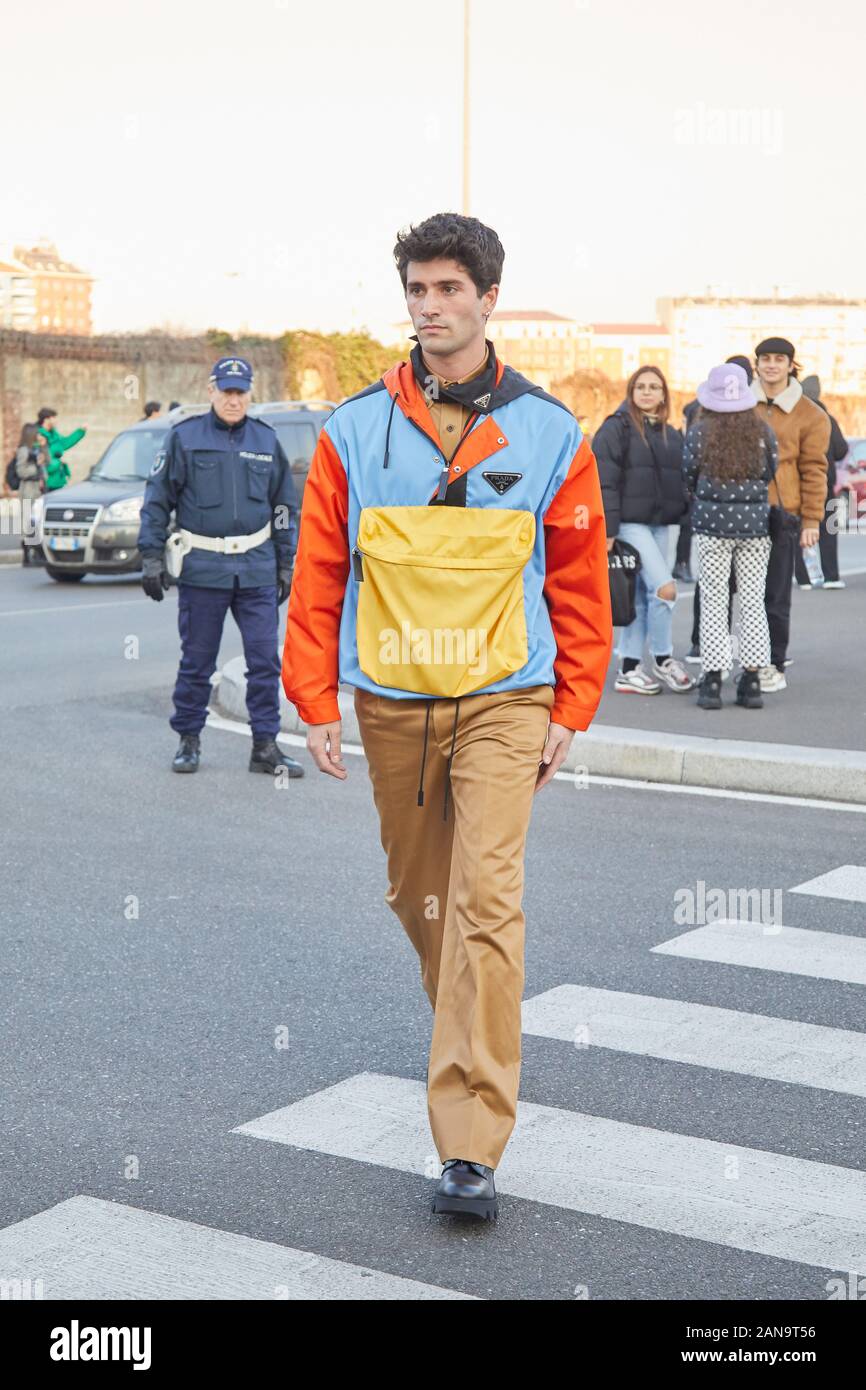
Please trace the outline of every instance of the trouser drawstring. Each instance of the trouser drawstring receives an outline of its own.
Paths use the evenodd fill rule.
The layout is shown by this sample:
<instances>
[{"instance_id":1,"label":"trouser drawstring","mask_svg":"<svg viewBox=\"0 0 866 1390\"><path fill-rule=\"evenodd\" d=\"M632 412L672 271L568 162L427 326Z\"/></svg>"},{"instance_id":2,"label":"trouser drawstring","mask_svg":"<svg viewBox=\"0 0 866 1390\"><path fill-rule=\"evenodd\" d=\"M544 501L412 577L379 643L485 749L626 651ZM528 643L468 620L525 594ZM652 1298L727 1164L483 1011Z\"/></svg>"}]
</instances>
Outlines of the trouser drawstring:
<instances>
[{"instance_id":1,"label":"trouser drawstring","mask_svg":"<svg viewBox=\"0 0 866 1390\"><path fill-rule=\"evenodd\" d=\"M428 740L429 718L432 701L428 700L426 708L423 749L417 799L418 806L423 806L424 802L423 783L423 778L426 756Z\"/></svg>"},{"instance_id":2,"label":"trouser drawstring","mask_svg":"<svg viewBox=\"0 0 866 1390\"><path fill-rule=\"evenodd\" d=\"M447 762L445 789L443 801L443 819L447 820L451 770L455 746L458 720L460 697L456 697L451 745ZM423 748L417 797L417 806L424 806L423 778L428 744L429 722L433 699L429 699L426 704Z\"/></svg>"},{"instance_id":3,"label":"trouser drawstring","mask_svg":"<svg viewBox=\"0 0 866 1390\"><path fill-rule=\"evenodd\" d=\"M455 702L454 721L452 732L451 748L449 754L446 773L446 777L445 792L443 802L443 820L447 820L447 815L450 786L451 768L456 738L457 727L460 698L458 697Z\"/></svg>"}]
</instances>

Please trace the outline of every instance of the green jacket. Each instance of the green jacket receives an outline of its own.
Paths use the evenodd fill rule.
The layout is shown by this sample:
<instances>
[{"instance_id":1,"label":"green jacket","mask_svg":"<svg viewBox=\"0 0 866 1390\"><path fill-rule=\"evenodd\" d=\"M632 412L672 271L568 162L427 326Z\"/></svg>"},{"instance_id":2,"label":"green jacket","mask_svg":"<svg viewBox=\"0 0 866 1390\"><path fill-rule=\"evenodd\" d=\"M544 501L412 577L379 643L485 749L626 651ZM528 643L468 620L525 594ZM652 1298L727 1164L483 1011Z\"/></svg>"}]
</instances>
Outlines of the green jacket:
<instances>
[{"instance_id":1,"label":"green jacket","mask_svg":"<svg viewBox=\"0 0 866 1390\"><path fill-rule=\"evenodd\" d=\"M62 458L63 452L77 444L86 434L86 428L76 429L66 436L61 435L55 428L48 430L40 428L39 432L46 441L49 455L46 470L46 491L52 491L64 486L71 476L70 469Z\"/></svg>"}]
</instances>

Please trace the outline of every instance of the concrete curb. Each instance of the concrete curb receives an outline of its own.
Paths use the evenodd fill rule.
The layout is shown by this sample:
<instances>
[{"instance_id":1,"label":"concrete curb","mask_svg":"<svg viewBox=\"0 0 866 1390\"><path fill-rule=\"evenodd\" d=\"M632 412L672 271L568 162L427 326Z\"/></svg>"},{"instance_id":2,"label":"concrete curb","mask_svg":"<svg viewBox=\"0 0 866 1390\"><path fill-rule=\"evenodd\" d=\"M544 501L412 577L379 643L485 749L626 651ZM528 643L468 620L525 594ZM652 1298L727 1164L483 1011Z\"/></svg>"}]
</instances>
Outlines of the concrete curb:
<instances>
[{"instance_id":1,"label":"concrete curb","mask_svg":"<svg viewBox=\"0 0 866 1390\"><path fill-rule=\"evenodd\" d=\"M588 732L576 734L563 769L592 775L731 790L738 790L866 804L866 752L666 734L596 724ZM222 671L216 700L221 711L229 717L246 721L244 661L240 656L228 662ZM343 738L345 742L361 743L352 694L341 691L338 697L343 723ZM281 691L281 727L285 732L304 733L305 724Z\"/></svg>"}]
</instances>

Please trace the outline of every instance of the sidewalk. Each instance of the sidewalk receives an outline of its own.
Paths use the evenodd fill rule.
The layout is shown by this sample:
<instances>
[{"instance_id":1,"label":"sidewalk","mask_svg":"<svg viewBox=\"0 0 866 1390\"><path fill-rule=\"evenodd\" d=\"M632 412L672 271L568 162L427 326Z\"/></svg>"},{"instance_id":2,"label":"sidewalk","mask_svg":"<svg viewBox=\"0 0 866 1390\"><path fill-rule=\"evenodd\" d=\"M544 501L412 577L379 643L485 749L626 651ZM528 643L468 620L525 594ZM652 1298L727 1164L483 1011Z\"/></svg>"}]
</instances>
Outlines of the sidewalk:
<instances>
[{"instance_id":1,"label":"sidewalk","mask_svg":"<svg viewBox=\"0 0 866 1390\"><path fill-rule=\"evenodd\" d=\"M723 684L724 709L712 713L697 708L694 694L679 695L666 691L655 698L616 694L612 687L618 660L614 656L597 718L588 732L575 735L564 769L582 774L866 804L866 683L863 670L863 631L866 624L866 574L851 574L862 565L866 572L866 537L843 538L841 573L848 571L847 588L841 591L793 591L791 652L796 662L788 671L789 689L766 697L763 710L750 711L735 707L732 681ZM218 689L218 707L227 716L246 722L244 662L239 656L224 667ZM674 627L676 655L687 652L693 605L690 591L677 604ZM339 696L345 743L360 743L351 687L342 687ZM305 727L281 693L282 729L301 734Z\"/></svg>"}]
</instances>

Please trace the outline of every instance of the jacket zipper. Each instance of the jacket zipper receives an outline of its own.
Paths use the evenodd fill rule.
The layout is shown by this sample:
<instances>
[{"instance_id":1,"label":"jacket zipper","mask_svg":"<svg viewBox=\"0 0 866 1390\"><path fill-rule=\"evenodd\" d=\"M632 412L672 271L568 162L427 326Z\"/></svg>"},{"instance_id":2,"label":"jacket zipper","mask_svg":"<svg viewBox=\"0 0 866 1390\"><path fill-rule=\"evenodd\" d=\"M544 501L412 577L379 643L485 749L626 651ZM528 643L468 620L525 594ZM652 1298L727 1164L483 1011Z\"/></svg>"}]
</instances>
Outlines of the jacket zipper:
<instances>
[{"instance_id":1,"label":"jacket zipper","mask_svg":"<svg viewBox=\"0 0 866 1390\"><path fill-rule=\"evenodd\" d=\"M452 456L451 460L445 459L443 450L444 466L441 471L436 496L438 501L444 498L448 483L448 476L454 459L463 443L474 430L474 421L462 436ZM364 580L362 558L364 552L356 545L352 551L352 562L353 576L358 583ZM429 443L433 442L428 434L413 420L409 417L405 417L409 422L423 437Z\"/></svg>"},{"instance_id":2,"label":"jacket zipper","mask_svg":"<svg viewBox=\"0 0 866 1390\"><path fill-rule=\"evenodd\" d=\"M449 473L454 459L465 441L474 431L474 421L472 426L468 428L461 438L450 460L444 458L444 451L442 451L444 466L441 471L436 494L436 500L442 500L447 490ZM413 420L409 417L405 417L424 438L429 443L433 442L428 434Z\"/></svg>"},{"instance_id":3,"label":"jacket zipper","mask_svg":"<svg viewBox=\"0 0 866 1390\"><path fill-rule=\"evenodd\" d=\"M237 496L236 481L237 467L233 462L232 467L233 495L233 519L236 524L238 520L237 509ZM233 447L234 442L232 433L235 426L230 426L229 434L230 442L230 451Z\"/></svg>"}]
</instances>

